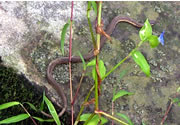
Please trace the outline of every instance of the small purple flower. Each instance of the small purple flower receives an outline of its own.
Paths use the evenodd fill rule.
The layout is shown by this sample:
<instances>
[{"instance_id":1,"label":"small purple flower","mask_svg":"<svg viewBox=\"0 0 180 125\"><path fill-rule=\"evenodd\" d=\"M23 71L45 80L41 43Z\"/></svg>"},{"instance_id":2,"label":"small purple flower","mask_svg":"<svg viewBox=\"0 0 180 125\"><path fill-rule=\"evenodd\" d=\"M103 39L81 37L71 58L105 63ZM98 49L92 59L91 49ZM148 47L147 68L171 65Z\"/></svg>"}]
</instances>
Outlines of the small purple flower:
<instances>
[{"instance_id":1,"label":"small purple flower","mask_svg":"<svg viewBox=\"0 0 180 125\"><path fill-rule=\"evenodd\" d=\"M160 35L158 39L161 44L164 45L164 35L165 31L163 31Z\"/></svg>"}]
</instances>

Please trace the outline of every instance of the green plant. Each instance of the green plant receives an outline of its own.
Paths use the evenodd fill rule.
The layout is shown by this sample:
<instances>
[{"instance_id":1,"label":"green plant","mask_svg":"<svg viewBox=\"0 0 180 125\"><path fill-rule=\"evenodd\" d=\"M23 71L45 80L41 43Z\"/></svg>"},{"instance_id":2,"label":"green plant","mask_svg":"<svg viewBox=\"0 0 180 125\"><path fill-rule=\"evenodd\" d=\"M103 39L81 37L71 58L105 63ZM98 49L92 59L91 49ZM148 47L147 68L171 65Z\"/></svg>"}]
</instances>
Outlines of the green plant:
<instances>
[{"instance_id":1,"label":"green plant","mask_svg":"<svg viewBox=\"0 0 180 125\"><path fill-rule=\"evenodd\" d=\"M149 42L151 48L154 48L158 46L160 42L163 46L164 44L164 40L163 38L164 32L158 37L154 35L152 35L152 29L151 25L147 19L144 24L144 25L139 32L139 35L141 40L135 49L134 49L122 60L109 71L106 74L106 68L103 61L99 59L99 50L100 42L99 44L100 39L100 35L101 34L97 33L97 41L98 42L94 43L94 37L92 37L93 43L94 47L95 46L94 50L96 51L97 50L98 52L95 59L88 63L86 66L93 66L92 72L92 76L95 82L95 115L93 112L91 115L87 115L90 117L88 118L86 118L86 122L84 123L85 125L94 121L95 122L96 121L97 123L97 118L95 121L94 118L98 114L100 122L100 120L102 116L100 115L103 115L122 124L126 125L130 124L131 125L133 124L128 117L123 114L117 113L118 115L119 116L124 118L128 123L122 121L100 110L99 111L98 102L98 93L100 90L100 86L102 81L110 74L115 70L126 60L131 57L135 62L148 77L150 76L150 67L147 61L143 55L138 49L140 48L143 43L148 42ZM124 95L131 95L133 94L124 90L120 90L118 93L114 94L112 101L114 102L116 99ZM101 10L102 2L99 2L98 5L97 13L98 23L97 25L100 26L101 24ZM88 13L90 9L90 1L88 4ZM79 123L77 122L82 118L78 117L75 123ZM89 23L90 29L91 31L91 26ZM89 16L87 16L88 18L89 21ZM93 36L93 33L90 34ZM84 113L83 115L80 116L84 116ZM103 124L105 123L100 123Z\"/></svg>"},{"instance_id":2,"label":"green plant","mask_svg":"<svg viewBox=\"0 0 180 125\"><path fill-rule=\"evenodd\" d=\"M27 119L27 118L31 118L31 119L35 125L37 125L37 124L34 119L38 120L40 122L53 122L55 121L57 125L61 125L61 123L58 116L56 111L52 103L48 99L45 95L44 93L43 95L43 99L41 104L42 104L40 108L38 109L32 104L28 102L21 103L16 101L5 103L0 105L0 110L6 109L10 107L19 105L23 108L26 113L21 114L14 116L11 117L0 121L0 124L7 124L14 123ZM41 112L44 106L44 101L48 107L49 110L51 115L52 115L53 119L44 119L39 117L33 116L28 112L24 106L26 104L28 104L32 109L33 110L37 112Z\"/></svg>"},{"instance_id":3,"label":"green plant","mask_svg":"<svg viewBox=\"0 0 180 125\"><path fill-rule=\"evenodd\" d=\"M99 101L98 103L99 94L101 91L101 82L107 77L115 70L125 61L129 58L133 57L132 58L135 62L145 74L149 77L150 75L150 67L147 61L144 56L139 50L139 48L144 44L142 43L148 42L151 48L153 48L157 47L160 42L163 46L164 44L164 40L163 38L164 32L163 30L162 34L158 37L152 34L152 29L151 25L148 20L148 19L145 21L144 26L140 29L139 34L141 40L137 46L123 59L110 70L111 71L106 72L106 68L104 64L103 60L101 60L99 56L100 48L100 42L101 34L97 32L96 37L96 41L95 39L90 19L90 12L93 8L95 10L94 11L97 16L97 25L100 29L101 27L101 14L102 2L98 2L97 4L93 1L88 1L87 17L90 31L94 48L95 59L94 59L86 64L80 52L79 53L80 56L83 63L83 72L79 86L77 92L78 93L83 78L88 67L93 67L92 70L92 77L94 81L94 85L90 90L82 105L78 115L75 122L75 125L77 125L79 121L81 121L85 122L84 125L100 124L102 125L108 122L108 120L104 117L107 117L120 123L120 124L127 125L133 125L132 121L125 115L121 113L116 113L112 112L112 115L109 114L99 109ZM59 119L56 111L53 105L52 104L44 94L42 104L41 102L41 107L38 109L32 104L28 102L24 103L16 102L11 102L0 105L0 110L6 109L13 106L19 105L23 108L26 113L27 114L22 114L8 118L9 119L2 120L1 119L0 124L5 124L17 122L28 118L31 118L34 124L37 124L34 119L35 119L41 122L53 122L55 121L57 125L60 125L61 123ZM54 119L44 119L30 115L24 106L24 104L28 104L32 109L38 112L43 110L44 105L44 101L48 107L49 111L53 118ZM93 90L94 90L95 96L94 98L95 108L94 112L92 113L83 114L84 106L84 104L89 102L88 100L90 96L90 95ZM71 21L65 24L61 34L61 49L63 56L64 54L64 42L67 29L70 25L71 32L72 28L72 18L71 16ZM114 89L114 92L112 100L112 110L114 107L113 105L117 99L123 96L126 96L133 95L133 93L124 90L120 90L116 93ZM72 99L72 94L71 92L72 112L72 125L73 123L73 107L74 101L77 95L76 93L74 99ZM71 41L70 43L70 58L71 56ZM118 116L124 120L115 117L114 114ZM71 62L70 60L69 64L70 70L71 68ZM174 102L179 102L179 100L175 100L174 98ZM70 34L70 41L72 39ZM71 73L71 69L69 72ZM72 88L71 91L72 93Z\"/></svg>"}]
</instances>

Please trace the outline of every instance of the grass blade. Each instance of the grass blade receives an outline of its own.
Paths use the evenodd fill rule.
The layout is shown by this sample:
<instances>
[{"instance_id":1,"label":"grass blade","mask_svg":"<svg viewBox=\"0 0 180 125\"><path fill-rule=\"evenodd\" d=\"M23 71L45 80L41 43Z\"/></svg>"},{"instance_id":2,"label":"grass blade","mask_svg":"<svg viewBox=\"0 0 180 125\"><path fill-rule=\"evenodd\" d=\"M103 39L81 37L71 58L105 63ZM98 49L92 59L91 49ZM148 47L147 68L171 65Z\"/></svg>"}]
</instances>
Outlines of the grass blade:
<instances>
[{"instance_id":1,"label":"grass blade","mask_svg":"<svg viewBox=\"0 0 180 125\"><path fill-rule=\"evenodd\" d=\"M27 115L29 114L22 114L15 116L5 119L1 121L0 120L0 124L6 124L15 123L26 119L31 116Z\"/></svg>"},{"instance_id":2,"label":"grass blade","mask_svg":"<svg viewBox=\"0 0 180 125\"><path fill-rule=\"evenodd\" d=\"M43 99L40 106L40 111L43 111L44 107L44 103L45 91L43 91Z\"/></svg>"},{"instance_id":3,"label":"grass blade","mask_svg":"<svg viewBox=\"0 0 180 125\"><path fill-rule=\"evenodd\" d=\"M97 5L95 1L91 1L91 3L95 13L96 13L96 17L97 15Z\"/></svg>"},{"instance_id":4,"label":"grass blade","mask_svg":"<svg viewBox=\"0 0 180 125\"><path fill-rule=\"evenodd\" d=\"M26 102L25 103L29 105L33 110L38 111L38 110L32 103Z\"/></svg>"},{"instance_id":5,"label":"grass blade","mask_svg":"<svg viewBox=\"0 0 180 125\"><path fill-rule=\"evenodd\" d=\"M15 101L6 103L0 105L0 110L2 110L13 106L21 104L18 102Z\"/></svg>"},{"instance_id":6,"label":"grass blade","mask_svg":"<svg viewBox=\"0 0 180 125\"><path fill-rule=\"evenodd\" d=\"M132 95L133 93L125 91L126 90L120 90L119 92L114 95L112 101L114 101L119 98L126 95Z\"/></svg>"},{"instance_id":7,"label":"grass blade","mask_svg":"<svg viewBox=\"0 0 180 125\"><path fill-rule=\"evenodd\" d=\"M39 121L40 122L54 122L54 119L41 119L43 118L33 116L33 118Z\"/></svg>"},{"instance_id":8,"label":"grass blade","mask_svg":"<svg viewBox=\"0 0 180 125\"><path fill-rule=\"evenodd\" d=\"M52 103L51 104L51 100L50 102L46 96L44 96L44 100L47 105L50 112L57 125L61 125L58 115Z\"/></svg>"},{"instance_id":9,"label":"grass blade","mask_svg":"<svg viewBox=\"0 0 180 125\"><path fill-rule=\"evenodd\" d=\"M86 70L86 64L84 59L81 53L78 51L78 53L82 61L83 65L83 70Z\"/></svg>"},{"instance_id":10,"label":"grass blade","mask_svg":"<svg viewBox=\"0 0 180 125\"><path fill-rule=\"evenodd\" d=\"M116 113L117 115L121 117L127 121L129 125L134 125L130 119L128 119L130 118L125 115L121 113Z\"/></svg>"},{"instance_id":11,"label":"grass blade","mask_svg":"<svg viewBox=\"0 0 180 125\"><path fill-rule=\"evenodd\" d=\"M68 23L65 24L62 30L61 37L61 51L64 56L64 45L65 37L67 30L68 26L69 28L70 22L69 20Z\"/></svg>"}]
</instances>

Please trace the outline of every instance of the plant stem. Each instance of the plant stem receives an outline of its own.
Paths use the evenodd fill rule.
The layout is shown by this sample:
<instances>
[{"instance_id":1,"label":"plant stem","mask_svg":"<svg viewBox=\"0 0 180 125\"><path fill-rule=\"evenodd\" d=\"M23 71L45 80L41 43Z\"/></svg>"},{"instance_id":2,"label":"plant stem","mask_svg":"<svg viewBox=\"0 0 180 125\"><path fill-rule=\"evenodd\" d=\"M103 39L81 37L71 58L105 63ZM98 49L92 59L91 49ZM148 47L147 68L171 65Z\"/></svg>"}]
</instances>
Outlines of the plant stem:
<instances>
[{"instance_id":1,"label":"plant stem","mask_svg":"<svg viewBox=\"0 0 180 125\"><path fill-rule=\"evenodd\" d=\"M160 124L161 125L163 125L165 120L166 120L168 114L172 106L173 102L171 101L170 105L168 107L167 111L166 111L164 116Z\"/></svg>"},{"instance_id":2,"label":"plant stem","mask_svg":"<svg viewBox=\"0 0 180 125\"><path fill-rule=\"evenodd\" d=\"M129 53L128 56L127 56L117 64L107 73L105 75L102 79L103 80L111 73L116 69L125 61L130 57L132 53Z\"/></svg>"},{"instance_id":3,"label":"plant stem","mask_svg":"<svg viewBox=\"0 0 180 125\"><path fill-rule=\"evenodd\" d=\"M98 104L99 106L98 97L98 77L96 72L95 79L95 109L98 110L99 109ZM98 63L97 60L98 62L98 54L96 57L96 63ZM97 65L99 64L95 64ZM96 69L96 71L97 71L97 70Z\"/></svg>"},{"instance_id":4,"label":"plant stem","mask_svg":"<svg viewBox=\"0 0 180 125\"><path fill-rule=\"evenodd\" d=\"M101 15L102 5L102 1L100 1L98 7L98 26L101 26ZM97 33L97 44L96 45L98 46L96 46L99 51L100 49L100 35L101 34Z\"/></svg>"},{"instance_id":5,"label":"plant stem","mask_svg":"<svg viewBox=\"0 0 180 125\"><path fill-rule=\"evenodd\" d=\"M87 71L83 70L82 77L81 75L80 81L78 85L78 87L72 102L71 105L74 105L76 99L79 91L80 89L80 87L82 83L83 77L84 79L85 73Z\"/></svg>"},{"instance_id":6,"label":"plant stem","mask_svg":"<svg viewBox=\"0 0 180 125\"><path fill-rule=\"evenodd\" d=\"M83 125L87 125L90 120L94 117L95 113L91 114L91 115L86 121Z\"/></svg>"},{"instance_id":7,"label":"plant stem","mask_svg":"<svg viewBox=\"0 0 180 125\"><path fill-rule=\"evenodd\" d=\"M116 69L125 61L132 55L135 50L136 50L142 45L143 41L140 41L138 45L137 45L135 49L134 49L122 60L117 64L107 73L106 73L104 77L102 77L102 81L111 73Z\"/></svg>"},{"instance_id":8,"label":"plant stem","mask_svg":"<svg viewBox=\"0 0 180 125\"><path fill-rule=\"evenodd\" d=\"M97 33L97 41L95 51L97 51L97 53L95 52L93 53L96 53L96 72L99 71L99 67L98 63L99 61L99 57L100 43L100 35L101 34ZM101 83L98 83L98 80L100 76L98 75L96 75L95 84L95 109L98 110L99 109L98 104L99 106L98 101L98 85ZM101 1L99 2L98 3L98 24L97 24L99 28L101 25L101 15L102 1Z\"/></svg>"},{"instance_id":9,"label":"plant stem","mask_svg":"<svg viewBox=\"0 0 180 125\"><path fill-rule=\"evenodd\" d=\"M111 119L116 121L124 125L130 125L126 123L108 114L102 111L99 111L95 110L96 115L97 114L101 114L109 118L111 118Z\"/></svg>"},{"instance_id":10,"label":"plant stem","mask_svg":"<svg viewBox=\"0 0 180 125\"><path fill-rule=\"evenodd\" d=\"M95 87L94 85L90 90L83 103L81 107L80 112L79 112L75 122L75 125L77 125L80 119L80 115L81 115L83 111L85 106L84 105L88 100L91 94L91 93Z\"/></svg>"},{"instance_id":11,"label":"plant stem","mask_svg":"<svg viewBox=\"0 0 180 125\"><path fill-rule=\"evenodd\" d=\"M87 14L88 23L91 35L93 43L94 49L96 46L96 42L94 36L92 27L90 19L90 14L91 6L91 2L88 1L88 5Z\"/></svg>"},{"instance_id":12,"label":"plant stem","mask_svg":"<svg viewBox=\"0 0 180 125\"><path fill-rule=\"evenodd\" d=\"M30 114L29 113L24 106L20 103L21 106L24 110L29 116L33 122L35 124L33 125L37 125L37 124Z\"/></svg>"},{"instance_id":13,"label":"plant stem","mask_svg":"<svg viewBox=\"0 0 180 125\"><path fill-rule=\"evenodd\" d=\"M71 19L70 24L70 30L69 45L69 74L70 84L70 88L71 102L73 101L72 88L72 77L71 66L71 62L72 48L72 28L73 14L73 0L71 3L71 17L70 21ZM73 125L73 119L74 119L73 115L74 109L72 104L71 107L71 118L72 122L71 120L72 124Z\"/></svg>"}]
</instances>

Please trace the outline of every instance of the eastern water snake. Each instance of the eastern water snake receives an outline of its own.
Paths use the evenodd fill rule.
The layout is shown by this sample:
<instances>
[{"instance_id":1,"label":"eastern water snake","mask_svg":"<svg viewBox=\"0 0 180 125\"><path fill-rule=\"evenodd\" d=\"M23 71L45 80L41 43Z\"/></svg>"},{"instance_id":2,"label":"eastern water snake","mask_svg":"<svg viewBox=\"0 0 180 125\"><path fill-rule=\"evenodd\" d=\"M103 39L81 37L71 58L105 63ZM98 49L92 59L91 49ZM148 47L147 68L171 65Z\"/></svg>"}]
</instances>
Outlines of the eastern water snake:
<instances>
[{"instance_id":1,"label":"eastern water snake","mask_svg":"<svg viewBox=\"0 0 180 125\"><path fill-rule=\"evenodd\" d=\"M61 111L58 115L59 117L63 115L63 114L66 110L67 106L67 100L63 90L61 86L56 81L53 77L52 73L54 69L57 65L63 64L67 64L69 61L69 57L61 57L63 58L58 58L54 60L52 60L48 66L47 71L47 78L50 85L55 89L58 94L62 99L64 105L62 110ZM121 22L125 22L130 24L136 27L142 27L144 24L136 22L136 21L128 17L126 17L116 16L111 22L108 26L106 31L105 32L109 35L111 35L115 28L117 24ZM87 53L89 54L83 56L84 60L87 61L93 58L94 56L94 50L90 51L92 52ZM80 57L78 56L72 56L71 58L71 62L73 63L77 63L82 62ZM101 37L100 47L102 48L107 38L104 36ZM155 24L154 23L154 21L150 21L151 25ZM52 116L48 114L49 118L50 117Z\"/></svg>"}]
</instances>

